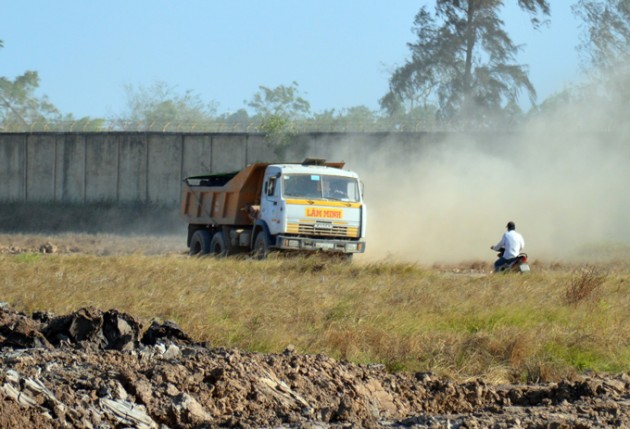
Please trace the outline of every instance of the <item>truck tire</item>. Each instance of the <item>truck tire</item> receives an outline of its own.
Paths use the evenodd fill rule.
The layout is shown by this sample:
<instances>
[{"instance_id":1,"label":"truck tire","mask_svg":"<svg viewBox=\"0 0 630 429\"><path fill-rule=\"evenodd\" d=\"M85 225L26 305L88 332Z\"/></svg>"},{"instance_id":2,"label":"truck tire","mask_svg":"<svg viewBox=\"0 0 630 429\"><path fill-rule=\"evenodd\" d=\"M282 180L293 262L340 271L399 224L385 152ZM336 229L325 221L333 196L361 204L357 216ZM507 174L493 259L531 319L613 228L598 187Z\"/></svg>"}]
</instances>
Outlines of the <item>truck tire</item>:
<instances>
[{"instance_id":1,"label":"truck tire","mask_svg":"<svg viewBox=\"0 0 630 429\"><path fill-rule=\"evenodd\" d=\"M192 256L200 256L207 255L210 250L211 235L208 230L200 229L193 233L191 238L189 254Z\"/></svg>"},{"instance_id":2,"label":"truck tire","mask_svg":"<svg viewBox=\"0 0 630 429\"><path fill-rule=\"evenodd\" d=\"M252 251L252 255L254 259L262 260L266 258L269 252L269 248L270 246L269 241L267 235L262 229L257 235L254 243L254 247Z\"/></svg>"},{"instance_id":3,"label":"truck tire","mask_svg":"<svg viewBox=\"0 0 630 429\"><path fill-rule=\"evenodd\" d=\"M212 237L210 244L210 252L213 256L218 257L224 257L228 256L228 249L225 240L225 238L222 232L216 232Z\"/></svg>"}]
</instances>

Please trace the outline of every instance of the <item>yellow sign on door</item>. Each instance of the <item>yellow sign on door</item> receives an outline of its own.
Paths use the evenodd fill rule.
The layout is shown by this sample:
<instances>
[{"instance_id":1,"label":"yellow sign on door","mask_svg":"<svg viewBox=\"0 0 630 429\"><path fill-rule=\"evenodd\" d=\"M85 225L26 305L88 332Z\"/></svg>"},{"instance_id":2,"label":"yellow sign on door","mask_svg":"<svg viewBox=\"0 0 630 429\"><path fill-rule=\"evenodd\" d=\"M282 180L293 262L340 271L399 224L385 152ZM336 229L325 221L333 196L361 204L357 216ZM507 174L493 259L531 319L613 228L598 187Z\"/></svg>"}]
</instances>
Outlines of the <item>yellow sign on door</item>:
<instances>
[{"instance_id":1,"label":"yellow sign on door","mask_svg":"<svg viewBox=\"0 0 630 429\"><path fill-rule=\"evenodd\" d=\"M307 207L305 210L305 216L315 218L338 219L343 219L343 211L339 209L322 208L312 207Z\"/></svg>"}]
</instances>

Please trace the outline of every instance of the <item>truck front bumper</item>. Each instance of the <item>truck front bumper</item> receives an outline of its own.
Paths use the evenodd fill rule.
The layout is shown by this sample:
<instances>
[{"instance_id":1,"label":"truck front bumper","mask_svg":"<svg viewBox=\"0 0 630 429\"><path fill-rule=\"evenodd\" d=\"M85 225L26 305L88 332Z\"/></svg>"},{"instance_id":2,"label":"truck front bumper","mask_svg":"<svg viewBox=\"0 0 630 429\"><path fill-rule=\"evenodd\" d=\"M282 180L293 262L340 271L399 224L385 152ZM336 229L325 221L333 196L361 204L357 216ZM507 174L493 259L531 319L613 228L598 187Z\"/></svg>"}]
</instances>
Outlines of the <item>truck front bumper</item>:
<instances>
[{"instance_id":1,"label":"truck front bumper","mask_svg":"<svg viewBox=\"0 0 630 429\"><path fill-rule=\"evenodd\" d=\"M300 237L279 235L276 239L276 248L282 249L295 250L320 251L346 253L364 253L366 245L365 241L353 241L330 239L307 237Z\"/></svg>"}]
</instances>

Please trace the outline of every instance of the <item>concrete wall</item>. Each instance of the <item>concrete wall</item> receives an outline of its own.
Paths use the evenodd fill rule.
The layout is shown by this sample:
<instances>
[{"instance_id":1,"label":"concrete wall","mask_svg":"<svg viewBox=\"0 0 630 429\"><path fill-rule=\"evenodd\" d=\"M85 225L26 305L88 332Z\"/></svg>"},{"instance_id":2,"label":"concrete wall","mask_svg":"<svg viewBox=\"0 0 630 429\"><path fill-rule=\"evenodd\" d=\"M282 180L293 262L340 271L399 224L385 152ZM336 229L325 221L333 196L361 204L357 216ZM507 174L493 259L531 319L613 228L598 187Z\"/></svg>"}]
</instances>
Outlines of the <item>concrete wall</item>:
<instances>
[{"instance_id":1,"label":"concrete wall","mask_svg":"<svg viewBox=\"0 0 630 429\"><path fill-rule=\"evenodd\" d=\"M172 204L179 202L182 179L186 176L236 171L253 162L300 161L306 157L314 157L348 161L351 168L369 155L381 151L405 153L422 150L422 147L444 139L438 134L411 133L407 134L367 133L314 133L302 135L280 155L258 134L236 133L113 133L48 133L0 134L0 201L54 202L135 202Z\"/></svg>"},{"instance_id":2,"label":"concrete wall","mask_svg":"<svg viewBox=\"0 0 630 429\"><path fill-rule=\"evenodd\" d=\"M277 156L261 135L245 134L127 133L0 133L0 201L54 202L145 202L170 204L179 201L181 181L185 176L235 171L255 161L276 161Z\"/></svg>"},{"instance_id":3,"label":"concrete wall","mask_svg":"<svg viewBox=\"0 0 630 429\"><path fill-rule=\"evenodd\" d=\"M26 189L26 172L28 168L26 164L27 156L27 135L10 135L2 136L0 146L0 197L4 200L18 200L27 198Z\"/></svg>"}]
</instances>

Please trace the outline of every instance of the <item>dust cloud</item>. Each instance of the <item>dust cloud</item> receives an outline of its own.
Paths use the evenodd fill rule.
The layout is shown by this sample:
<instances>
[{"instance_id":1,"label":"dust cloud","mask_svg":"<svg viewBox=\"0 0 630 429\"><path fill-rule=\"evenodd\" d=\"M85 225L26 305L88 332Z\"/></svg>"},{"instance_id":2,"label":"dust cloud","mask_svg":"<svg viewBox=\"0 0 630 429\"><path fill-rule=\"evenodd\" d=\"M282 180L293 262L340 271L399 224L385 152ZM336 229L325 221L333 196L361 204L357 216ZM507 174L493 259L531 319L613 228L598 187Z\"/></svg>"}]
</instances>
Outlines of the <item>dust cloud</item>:
<instances>
[{"instance_id":1,"label":"dust cloud","mask_svg":"<svg viewBox=\"0 0 630 429\"><path fill-rule=\"evenodd\" d=\"M403 147L394 140L377 153L370 153L365 161L353 165L364 181L368 213L367 259L387 259L411 261L423 264L446 263L495 259L495 253L488 248L499 241L508 221L513 220L525 239L527 252L531 260L570 261L585 257L592 251L621 246L627 248L630 243L630 190L630 148L627 131L609 126L610 117L598 112L610 112L610 107L586 102L560 107L530 120L521 131L500 135L450 135L440 142L425 144L396 153L392 150Z\"/></svg>"}]
</instances>

